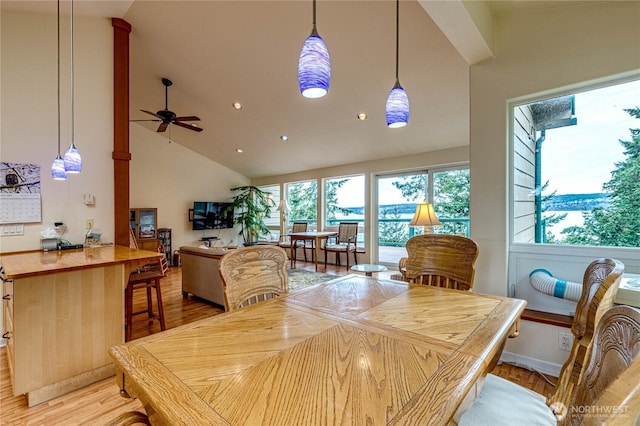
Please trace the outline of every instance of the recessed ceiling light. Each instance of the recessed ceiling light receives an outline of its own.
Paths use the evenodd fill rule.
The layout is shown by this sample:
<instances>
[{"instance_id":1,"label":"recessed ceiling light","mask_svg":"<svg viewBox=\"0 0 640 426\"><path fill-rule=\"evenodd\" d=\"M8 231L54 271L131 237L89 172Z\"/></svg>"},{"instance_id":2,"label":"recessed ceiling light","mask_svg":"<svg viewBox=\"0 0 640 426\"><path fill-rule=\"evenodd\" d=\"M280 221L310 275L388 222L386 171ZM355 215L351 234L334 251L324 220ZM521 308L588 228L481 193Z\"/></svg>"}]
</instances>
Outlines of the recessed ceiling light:
<instances>
[{"instance_id":1,"label":"recessed ceiling light","mask_svg":"<svg viewBox=\"0 0 640 426\"><path fill-rule=\"evenodd\" d=\"M289 139L287 135L283 135L279 137L281 138L280 139L283 141L287 141Z\"/></svg>"},{"instance_id":2,"label":"recessed ceiling light","mask_svg":"<svg viewBox=\"0 0 640 426\"><path fill-rule=\"evenodd\" d=\"M236 151L238 153L242 153L244 152L243 149L239 148L237 148Z\"/></svg>"},{"instance_id":3,"label":"recessed ceiling light","mask_svg":"<svg viewBox=\"0 0 640 426\"><path fill-rule=\"evenodd\" d=\"M366 113L360 113L356 116L359 120L363 121L367 119L368 117Z\"/></svg>"},{"instance_id":4,"label":"recessed ceiling light","mask_svg":"<svg viewBox=\"0 0 640 426\"><path fill-rule=\"evenodd\" d=\"M239 110L243 109L242 108L242 104L238 102L234 102L232 105L234 109Z\"/></svg>"}]
</instances>

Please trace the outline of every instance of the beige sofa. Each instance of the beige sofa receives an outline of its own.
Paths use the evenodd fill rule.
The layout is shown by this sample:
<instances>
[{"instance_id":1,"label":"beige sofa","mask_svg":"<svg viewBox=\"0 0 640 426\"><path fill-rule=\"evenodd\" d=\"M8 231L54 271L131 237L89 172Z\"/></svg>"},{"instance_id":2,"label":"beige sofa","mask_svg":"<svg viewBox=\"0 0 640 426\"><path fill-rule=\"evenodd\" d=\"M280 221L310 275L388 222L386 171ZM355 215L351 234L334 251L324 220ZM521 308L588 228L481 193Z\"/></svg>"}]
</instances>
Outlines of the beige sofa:
<instances>
[{"instance_id":1,"label":"beige sofa","mask_svg":"<svg viewBox=\"0 0 640 426\"><path fill-rule=\"evenodd\" d=\"M221 278L219 272L219 261L227 250L223 248L204 248L188 246L182 246L180 249L180 257L182 268L182 287L183 295L186 297L190 294L209 301L224 307L224 296Z\"/></svg>"}]
</instances>

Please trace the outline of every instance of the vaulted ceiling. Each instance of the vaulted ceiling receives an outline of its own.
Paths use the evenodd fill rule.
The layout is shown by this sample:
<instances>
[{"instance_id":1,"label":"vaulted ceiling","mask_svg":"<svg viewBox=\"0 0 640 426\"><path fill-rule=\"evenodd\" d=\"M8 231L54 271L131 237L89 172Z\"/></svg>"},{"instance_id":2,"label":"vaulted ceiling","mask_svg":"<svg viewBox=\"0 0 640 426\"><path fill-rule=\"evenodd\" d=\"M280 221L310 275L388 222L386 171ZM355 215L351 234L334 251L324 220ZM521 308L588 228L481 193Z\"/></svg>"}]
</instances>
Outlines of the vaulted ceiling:
<instances>
[{"instance_id":1,"label":"vaulted ceiling","mask_svg":"<svg viewBox=\"0 0 640 426\"><path fill-rule=\"evenodd\" d=\"M386 98L395 81L395 2L389 0L317 1L317 27L329 50L332 70L330 91L327 96L317 99L303 99L298 88L297 67L300 48L312 29L312 1L140 1L78 1L77 14L121 17L132 25L131 46L130 119L152 118L139 110L159 111L165 107L165 92L160 78L166 77L174 81L169 90L169 109L180 115L198 115L203 132L196 132L173 126L160 135L249 177L260 177L467 145L469 140L469 65L491 56L492 11L503 13L524 7L546 7L560 2L513 1L495 2L404 0L400 1L399 78L410 99L411 113L409 125L398 130L386 127L384 110ZM25 8L55 11L55 2L3 2L3 7ZM159 126L156 122L135 122L151 133ZM242 110L233 109L233 102L242 103ZM360 112L369 117L363 121L356 119Z\"/></svg>"}]
</instances>

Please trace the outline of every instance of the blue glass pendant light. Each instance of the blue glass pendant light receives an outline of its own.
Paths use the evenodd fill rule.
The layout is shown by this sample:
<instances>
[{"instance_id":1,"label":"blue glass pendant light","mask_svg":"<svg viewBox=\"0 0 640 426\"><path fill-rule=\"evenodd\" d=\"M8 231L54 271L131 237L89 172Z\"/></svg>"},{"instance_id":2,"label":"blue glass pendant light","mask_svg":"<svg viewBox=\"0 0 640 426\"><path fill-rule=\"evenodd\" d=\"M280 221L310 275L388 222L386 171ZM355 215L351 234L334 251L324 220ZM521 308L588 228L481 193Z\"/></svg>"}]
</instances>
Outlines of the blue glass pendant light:
<instances>
[{"instance_id":1,"label":"blue glass pendant light","mask_svg":"<svg viewBox=\"0 0 640 426\"><path fill-rule=\"evenodd\" d=\"M323 40L319 35L316 28L316 0L313 0L313 26L311 34L305 41L302 47L299 60L298 71L298 75L300 90L302 95L307 98L317 98L327 95L329 88L331 71L329 54L326 46Z\"/></svg>"},{"instance_id":2,"label":"blue glass pendant light","mask_svg":"<svg viewBox=\"0 0 640 426\"><path fill-rule=\"evenodd\" d=\"M388 127L393 128L397 128L402 127L408 124L410 107L408 96L400 84L398 76L399 50L399 0L396 0L396 78L395 83L388 96L386 103L386 118Z\"/></svg>"},{"instance_id":3,"label":"blue glass pendant light","mask_svg":"<svg viewBox=\"0 0 640 426\"><path fill-rule=\"evenodd\" d=\"M74 144L75 129L74 120L74 61L73 34L74 36L73 27L73 0L71 2L71 16L70 20L71 24L71 48L70 52L71 58L71 145L64 154L64 168L67 173L79 173L82 169L82 160L79 152Z\"/></svg>"},{"instance_id":4,"label":"blue glass pendant light","mask_svg":"<svg viewBox=\"0 0 640 426\"><path fill-rule=\"evenodd\" d=\"M51 172L53 180L66 180L67 174L64 167L64 162L60 154L60 24L60 5L58 0L57 5L57 15L58 23L57 28L58 50L58 67L57 71L58 81L58 106L57 110L58 116L58 152L57 156L52 164Z\"/></svg>"}]
</instances>

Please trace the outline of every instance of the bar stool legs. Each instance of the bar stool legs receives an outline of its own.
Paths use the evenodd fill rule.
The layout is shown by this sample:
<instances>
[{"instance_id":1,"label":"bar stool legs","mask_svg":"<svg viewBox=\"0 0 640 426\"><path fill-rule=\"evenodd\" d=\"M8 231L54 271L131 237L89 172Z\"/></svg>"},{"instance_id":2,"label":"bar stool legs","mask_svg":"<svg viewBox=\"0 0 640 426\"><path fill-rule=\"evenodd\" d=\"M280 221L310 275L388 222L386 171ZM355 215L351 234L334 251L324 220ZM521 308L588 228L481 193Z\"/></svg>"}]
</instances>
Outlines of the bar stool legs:
<instances>
[{"instance_id":1,"label":"bar stool legs","mask_svg":"<svg viewBox=\"0 0 640 426\"><path fill-rule=\"evenodd\" d=\"M132 322L133 316L146 313L149 320L149 324L152 324L153 320L158 319L162 332L166 329L163 306L161 292L160 277L149 279L149 281L145 281L143 276L139 277L131 276L125 291L125 319L126 323L125 334L125 341L131 340L132 332ZM147 309L133 313L133 292L140 289L146 289ZM151 289L155 289L158 313L154 315ZM145 275L143 273L138 275Z\"/></svg>"}]
</instances>

